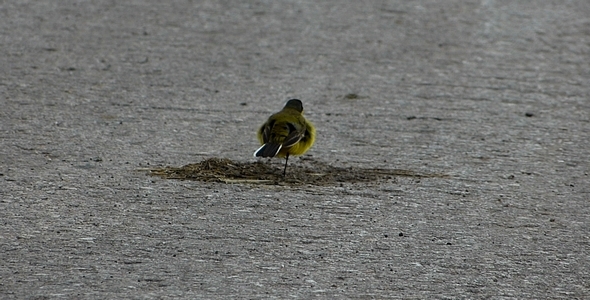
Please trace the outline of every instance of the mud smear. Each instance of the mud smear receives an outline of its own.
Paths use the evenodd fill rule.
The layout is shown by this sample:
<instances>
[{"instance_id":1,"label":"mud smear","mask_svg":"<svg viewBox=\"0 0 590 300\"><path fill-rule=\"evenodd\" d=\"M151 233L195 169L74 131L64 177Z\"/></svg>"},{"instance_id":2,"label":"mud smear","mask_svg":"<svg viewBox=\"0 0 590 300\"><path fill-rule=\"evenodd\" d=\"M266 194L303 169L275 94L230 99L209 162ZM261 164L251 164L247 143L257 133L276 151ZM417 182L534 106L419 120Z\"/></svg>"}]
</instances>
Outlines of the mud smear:
<instances>
[{"instance_id":1,"label":"mud smear","mask_svg":"<svg viewBox=\"0 0 590 300\"><path fill-rule=\"evenodd\" d=\"M223 158L210 158L199 163L186 165L181 167L167 167L150 170L150 174L167 179L190 180L209 182L240 183L277 185L306 185L327 186L347 182L353 183L391 180L398 176L419 178L448 177L444 174L421 174L409 170L393 169L366 169L349 167L349 168L334 167L311 159L302 159L297 163L289 164L286 177L283 177L283 165L265 162L243 163Z\"/></svg>"}]
</instances>

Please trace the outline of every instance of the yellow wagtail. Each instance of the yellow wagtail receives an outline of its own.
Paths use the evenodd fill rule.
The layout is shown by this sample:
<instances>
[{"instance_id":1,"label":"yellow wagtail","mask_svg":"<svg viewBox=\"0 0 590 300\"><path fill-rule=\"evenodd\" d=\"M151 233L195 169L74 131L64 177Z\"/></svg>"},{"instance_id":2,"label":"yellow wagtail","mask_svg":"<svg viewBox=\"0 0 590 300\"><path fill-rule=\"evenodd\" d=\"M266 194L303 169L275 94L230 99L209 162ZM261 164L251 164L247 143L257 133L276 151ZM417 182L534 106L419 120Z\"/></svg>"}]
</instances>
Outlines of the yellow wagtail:
<instances>
[{"instance_id":1,"label":"yellow wagtail","mask_svg":"<svg viewBox=\"0 0 590 300\"><path fill-rule=\"evenodd\" d=\"M290 155L302 155L312 146L315 140L316 133L313 124L305 119L303 115L303 106L301 101L297 99L289 99L281 111L272 115L260 128L256 134L262 146L254 152L254 157L285 157L286 159L283 176L286 175L287 162Z\"/></svg>"}]
</instances>

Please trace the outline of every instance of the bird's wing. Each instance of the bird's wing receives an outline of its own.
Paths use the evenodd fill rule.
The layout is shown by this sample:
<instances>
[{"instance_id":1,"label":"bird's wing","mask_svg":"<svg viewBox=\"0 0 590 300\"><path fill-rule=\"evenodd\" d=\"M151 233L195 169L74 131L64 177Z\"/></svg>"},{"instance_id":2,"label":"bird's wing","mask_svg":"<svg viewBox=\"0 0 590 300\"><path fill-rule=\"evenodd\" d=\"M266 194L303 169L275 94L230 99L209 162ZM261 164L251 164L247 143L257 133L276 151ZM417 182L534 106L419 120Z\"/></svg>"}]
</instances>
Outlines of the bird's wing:
<instances>
[{"instance_id":1,"label":"bird's wing","mask_svg":"<svg viewBox=\"0 0 590 300\"><path fill-rule=\"evenodd\" d=\"M286 123L289 128L289 133L288 135L282 143L283 147L288 148L293 146L299 142L303 137L306 130L305 128L297 128L297 126L296 125L291 123Z\"/></svg>"},{"instance_id":2,"label":"bird's wing","mask_svg":"<svg viewBox=\"0 0 590 300\"><path fill-rule=\"evenodd\" d=\"M270 140L270 136L275 123L275 121L274 120L270 120L262 126L261 131L261 132L263 143L268 143Z\"/></svg>"}]
</instances>

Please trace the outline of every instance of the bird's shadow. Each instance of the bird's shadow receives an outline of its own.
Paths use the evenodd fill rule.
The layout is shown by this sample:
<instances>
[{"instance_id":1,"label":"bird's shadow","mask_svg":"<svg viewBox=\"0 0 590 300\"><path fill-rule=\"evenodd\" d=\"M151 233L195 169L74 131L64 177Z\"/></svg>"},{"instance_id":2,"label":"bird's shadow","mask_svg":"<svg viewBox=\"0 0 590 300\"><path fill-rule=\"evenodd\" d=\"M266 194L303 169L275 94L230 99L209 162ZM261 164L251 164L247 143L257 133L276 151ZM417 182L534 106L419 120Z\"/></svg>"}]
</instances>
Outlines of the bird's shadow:
<instances>
[{"instance_id":1,"label":"bird's shadow","mask_svg":"<svg viewBox=\"0 0 590 300\"><path fill-rule=\"evenodd\" d=\"M341 183L370 182L374 181L393 180L397 177L429 178L436 177L442 178L449 176L444 174L427 174L415 172L410 170L394 169L386 169L343 167L336 167L311 159L306 159L304 164L289 165L286 176L283 176L282 167L260 161L256 162L239 162L224 158L210 158L198 163L190 164L180 167L166 167L150 169L150 175L157 176L167 179L190 180L209 182L278 185L304 185L327 186Z\"/></svg>"}]
</instances>

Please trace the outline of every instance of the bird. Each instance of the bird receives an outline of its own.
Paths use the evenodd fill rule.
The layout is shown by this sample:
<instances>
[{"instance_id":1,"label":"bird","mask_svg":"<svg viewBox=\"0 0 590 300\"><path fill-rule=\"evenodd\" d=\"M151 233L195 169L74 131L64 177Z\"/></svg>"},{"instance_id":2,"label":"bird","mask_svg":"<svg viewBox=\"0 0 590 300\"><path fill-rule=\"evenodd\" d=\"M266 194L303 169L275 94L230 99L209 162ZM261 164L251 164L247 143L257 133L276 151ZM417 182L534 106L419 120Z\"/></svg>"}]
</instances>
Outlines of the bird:
<instances>
[{"instance_id":1,"label":"bird","mask_svg":"<svg viewBox=\"0 0 590 300\"><path fill-rule=\"evenodd\" d=\"M315 142L316 132L314 125L303 116L303 105L300 99L289 99L282 110L270 116L268 120L258 129L257 136L262 146L253 153L254 157L285 157L286 159L283 174L284 178L286 175L287 163L290 155L296 156L301 155L308 151Z\"/></svg>"}]
</instances>

